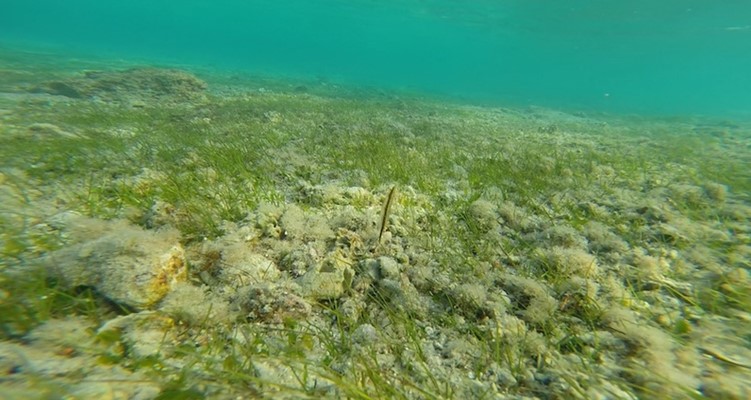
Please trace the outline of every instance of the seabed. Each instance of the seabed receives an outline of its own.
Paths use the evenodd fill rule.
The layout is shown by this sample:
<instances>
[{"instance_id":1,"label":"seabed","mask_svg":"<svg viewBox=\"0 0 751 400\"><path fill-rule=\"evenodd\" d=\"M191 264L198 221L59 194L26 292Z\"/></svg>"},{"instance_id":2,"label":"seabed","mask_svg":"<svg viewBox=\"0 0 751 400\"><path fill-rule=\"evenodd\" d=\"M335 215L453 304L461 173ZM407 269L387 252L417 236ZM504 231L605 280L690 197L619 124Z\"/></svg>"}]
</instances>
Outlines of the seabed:
<instances>
[{"instance_id":1,"label":"seabed","mask_svg":"<svg viewBox=\"0 0 751 400\"><path fill-rule=\"evenodd\" d=\"M147 399L340 398L345 399L748 399L751 389L751 124L700 117L666 118L564 112L537 107L518 108L478 107L367 88L342 87L324 80L279 79L186 67L157 67L123 61L80 59L3 48L0 56L0 389L4 398Z\"/></svg>"}]
</instances>

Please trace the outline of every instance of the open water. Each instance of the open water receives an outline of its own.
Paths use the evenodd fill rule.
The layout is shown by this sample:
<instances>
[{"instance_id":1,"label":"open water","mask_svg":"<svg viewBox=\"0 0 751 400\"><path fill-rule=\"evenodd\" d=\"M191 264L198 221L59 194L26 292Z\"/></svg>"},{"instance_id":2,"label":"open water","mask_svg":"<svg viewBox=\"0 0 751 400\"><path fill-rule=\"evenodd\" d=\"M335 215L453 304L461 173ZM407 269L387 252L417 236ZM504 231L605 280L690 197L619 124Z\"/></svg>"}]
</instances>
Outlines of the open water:
<instances>
[{"instance_id":1,"label":"open water","mask_svg":"<svg viewBox=\"0 0 751 400\"><path fill-rule=\"evenodd\" d=\"M313 77L331 81L410 90L449 97L472 103L496 105L537 105L561 108L660 115L750 116L751 107L751 2L747 0L566 0L378 0L142 0L120 1L94 0L3 0L0 9L0 42L42 44L121 57L133 57L274 74Z\"/></svg>"}]
</instances>

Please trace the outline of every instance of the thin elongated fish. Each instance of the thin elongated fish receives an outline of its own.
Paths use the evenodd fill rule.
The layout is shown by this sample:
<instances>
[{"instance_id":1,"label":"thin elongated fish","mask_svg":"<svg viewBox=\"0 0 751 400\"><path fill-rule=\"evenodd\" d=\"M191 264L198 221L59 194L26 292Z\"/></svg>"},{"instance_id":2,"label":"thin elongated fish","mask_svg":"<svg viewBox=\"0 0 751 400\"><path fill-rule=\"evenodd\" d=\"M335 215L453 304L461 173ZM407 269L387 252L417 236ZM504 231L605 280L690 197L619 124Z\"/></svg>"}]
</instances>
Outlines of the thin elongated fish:
<instances>
[{"instance_id":1,"label":"thin elongated fish","mask_svg":"<svg viewBox=\"0 0 751 400\"><path fill-rule=\"evenodd\" d=\"M383 234L386 228L389 214L391 206L395 198L396 190L396 185L391 187L391 188L386 199L382 213L378 238L378 244L380 244L382 239Z\"/></svg>"}]
</instances>

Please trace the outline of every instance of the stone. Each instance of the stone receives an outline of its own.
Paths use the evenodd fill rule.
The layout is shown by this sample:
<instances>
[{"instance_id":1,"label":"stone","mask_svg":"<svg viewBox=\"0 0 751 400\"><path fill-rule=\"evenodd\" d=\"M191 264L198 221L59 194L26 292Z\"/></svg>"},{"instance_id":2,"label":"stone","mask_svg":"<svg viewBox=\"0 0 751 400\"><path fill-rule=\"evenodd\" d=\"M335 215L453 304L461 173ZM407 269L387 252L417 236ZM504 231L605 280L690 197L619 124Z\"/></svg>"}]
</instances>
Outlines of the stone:
<instances>
[{"instance_id":1,"label":"stone","mask_svg":"<svg viewBox=\"0 0 751 400\"><path fill-rule=\"evenodd\" d=\"M122 220L103 221L68 213L57 221L70 236L69 245L51 253L45 259L45 263L51 274L59 278L64 285L72 288L82 286L92 287L100 294L113 301L139 310L151 308L167 294L176 284L187 280L187 264L184 250L178 241L178 233L174 231L148 231Z\"/></svg>"},{"instance_id":2,"label":"stone","mask_svg":"<svg viewBox=\"0 0 751 400\"><path fill-rule=\"evenodd\" d=\"M200 99L207 87L205 82L186 72L174 69L150 68L133 68L128 70L118 71L86 71L83 75L66 79L46 82L31 89L33 93L43 93L67 97L74 99L97 99L109 102L120 102L128 104L137 104L144 101L176 101Z\"/></svg>"}]
</instances>

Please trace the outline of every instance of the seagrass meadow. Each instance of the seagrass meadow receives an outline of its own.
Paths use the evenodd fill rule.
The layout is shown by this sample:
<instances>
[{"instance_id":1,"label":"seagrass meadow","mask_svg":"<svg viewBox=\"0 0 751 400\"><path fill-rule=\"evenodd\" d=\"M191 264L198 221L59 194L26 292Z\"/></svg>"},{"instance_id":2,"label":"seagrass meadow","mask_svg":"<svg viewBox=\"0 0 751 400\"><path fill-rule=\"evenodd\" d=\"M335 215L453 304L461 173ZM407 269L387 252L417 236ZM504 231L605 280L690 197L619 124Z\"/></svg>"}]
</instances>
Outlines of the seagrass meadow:
<instances>
[{"instance_id":1,"label":"seagrass meadow","mask_svg":"<svg viewBox=\"0 0 751 400\"><path fill-rule=\"evenodd\" d=\"M243 398L440 399L746 399L751 388L751 123L726 119L571 112L541 107L487 107L317 79L283 78L186 66L87 58L1 48L0 63L0 391L10 399L239 399Z\"/></svg>"}]
</instances>

